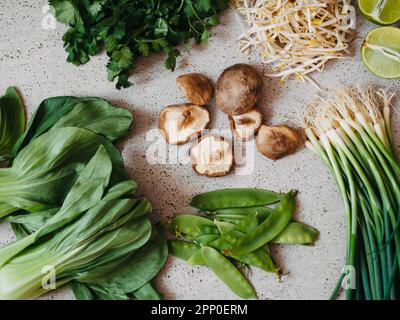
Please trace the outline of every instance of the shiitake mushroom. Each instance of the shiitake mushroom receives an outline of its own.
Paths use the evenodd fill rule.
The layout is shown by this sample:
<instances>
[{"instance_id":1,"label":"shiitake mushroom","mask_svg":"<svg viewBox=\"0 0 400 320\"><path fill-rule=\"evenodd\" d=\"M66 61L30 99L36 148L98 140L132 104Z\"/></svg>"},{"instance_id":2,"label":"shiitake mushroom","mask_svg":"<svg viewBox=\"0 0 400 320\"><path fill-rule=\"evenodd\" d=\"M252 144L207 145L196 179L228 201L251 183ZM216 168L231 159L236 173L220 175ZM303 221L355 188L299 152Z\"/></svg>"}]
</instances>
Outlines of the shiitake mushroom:
<instances>
[{"instance_id":1,"label":"shiitake mushroom","mask_svg":"<svg viewBox=\"0 0 400 320\"><path fill-rule=\"evenodd\" d=\"M210 116L208 110L204 107L193 104L182 104L178 105L172 105L167 107L161 111L159 119L159 127L168 144L180 145L186 143L193 138L198 136L202 130L206 129L210 120Z\"/></svg>"},{"instance_id":2,"label":"shiitake mushroom","mask_svg":"<svg viewBox=\"0 0 400 320\"><path fill-rule=\"evenodd\" d=\"M244 113L255 107L257 103L260 99L263 85L263 81L261 76L256 69L249 65L245 64L236 64L223 71L216 84L216 102L220 109L229 115L239 115Z\"/></svg>"},{"instance_id":3,"label":"shiitake mushroom","mask_svg":"<svg viewBox=\"0 0 400 320\"><path fill-rule=\"evenodd\" d=\"M216 137L210 134L201 138L191 146L189 153L193 168L197 174L212 177L220 177L229 174L233 167L234 163L233 151L231 144L222 137Z\"/></svg>"},{"instance_id":4,"label":"shiitake mushroom","mask_svg":"<svg viewBox=\"0 0 400 320\"><path fill-rule=\"evenodd\" d=\"M213 97L213 87L210 79L205 76L198 73L189 73L191 74L186 74L179 76L176 80L177 85L178 85L187 99L192 103L198 105L204 105L210 102Z\"/></svg>"},{"instance_id":5,"label":"shiitake mushroom","mask_svg":"<svg viewBox=\"0 0 400 320\"><path fill-rule=\"evenodd\" d=\"M239 139L244 141L248 141L249 139L253 138L258 131L261 125L262 125L263 117L260 111L256 109L253 109L243 114L235 116L229 116L230 126L231 124L231 129L235 137Z\"/></svg>"},{"instance_id":6,"label":"shiitake mushroom","mask_svg":"<svg viewBox=\"0 0 400 320\"><path fill-rule=\"evenodd\" d=\"M257 149L264 155L272 160L276 160L282 158L286 156L294 153L299 147L301 143L301 138L298 132L291 128L285 125L271 126L262 125L258 133L256 141Z\"/></svg>"}]
</instances>

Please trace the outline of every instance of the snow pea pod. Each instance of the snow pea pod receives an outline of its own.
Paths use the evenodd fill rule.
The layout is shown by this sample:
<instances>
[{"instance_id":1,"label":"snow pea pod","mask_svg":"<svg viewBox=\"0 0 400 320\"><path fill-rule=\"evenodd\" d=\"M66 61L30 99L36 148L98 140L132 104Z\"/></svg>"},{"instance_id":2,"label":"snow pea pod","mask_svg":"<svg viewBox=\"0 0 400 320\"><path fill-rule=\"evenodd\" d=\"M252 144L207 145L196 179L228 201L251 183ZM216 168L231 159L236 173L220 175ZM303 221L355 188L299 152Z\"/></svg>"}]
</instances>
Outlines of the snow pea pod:
<instances>
[{"instance_id":1,"label":"snow pea pod","mask_svg":"<svg viewBox=\"0 0 400 320\"><path fill-rule=\"evenodd\" d=\"M218 228L214 224L212 225L200 225L198 226L198 230L201 234L202 235L218 235L220 234Z\"/></svg>"},{"instance_id":2,"label":"snow pea pod","mask_svg":"<svg viewBox=\"0 0 400 320\"><path fill-rule=\"evenodd\" d=\"M203 258L206 263L213 271L217 276L220 279L238 296L244 299L257 299L255 292L253 288L247 280L235 266L227 259L216 250L210 247L204 246L201 250Z\"/></svg>"},{"instance_id":3,"label":"snow pea pod","mask_svg":"<svg viewBox=\"0 0 400 320\"><path fill-rule=\"evenodd\" d=\"M189 237L193 239L194 238L199 236L202 234L198 227L205 226L210 226L215 227L213 221L203 217L194 215L179 215L172 219L168 227L169 231L174 234L178 236L185 235L185 237Z\"/></svg>"},{"instance_id":4,"label":"snow pea pod","mask_svg":"<svg viewBox=\"0 0 400 320\"><path fill-rule=\"evenodd\" d=\"M313 244L319 235L319 231L312 227L302 223L296 222L290 222L287 226L280 234L271 241L271 243L278 244Z\"/></svg>"},{"instance_id":5,"label":"snow pea pod","mask_svg":"<svg viewBox=\"0 0 400 320\"><path fill-rule=\"evenodd\" d=\"M263 206L278 202L282 197L282 195L268 190L260 189L240 188L235 189L223 189L205 193L196 196L191 200L190 205L203 211L214 211L220 209L243 207Z\"/></svg>"},{"instance_id":6,"label":"snow pea pod","mask_svg":"<svg viewBox=\"0 0 400 320\"><path fill-rule=\"evenodd\" d=\"M228 222L224 222L216 220L214 222L218 229L220 234L224 234L228 233L236 228L236 225Z\"/></svg>"},{"instance_id":7,"label":"snow pea pod","mask_svg":"<svg viewBox=\"0 0 400 320\"><path fill-rule=\"evenodd\" d=\"M236 227L235 229L242 232L246 234L247 233L251 232L257 228L259 224L258 221L258 213L254 213L245 217Z\"/></svg>"},{"instance_id":8,"label":"snow pea pod","mask_svg":"<svg viewBox=\"0 0 400 320\"><path fill-rule=\"evenodd\" d=\"M277 268L266 249L263 247L261 247L252 252L248 253L244 255L237 255L230 253L229 249L225 249L225 253L233 258L244 263L257 267L265 271L277 274L279 273ZM235 244L239 239L245 235L244 233L237 230L233 230L228 233L223 235L223 238L227 240L231 245L231 246Z\"/></svg>"},{"instance_id":9,"label":"snow pea pod","mask_svg":"<svg viewBox=\"0 0 400 320\"><path fill-rule=\"evenodd\" d=\"M185 261L188 261L196 252L200 250L200 246L192 242L190 242L179 240L171 240L168 242L169 250L170 254L171 254L176 257Z\"/></svg>"},{"instance_id":10,"label":"snow pea pod","mask_svg":"<svg viewBox=\"0 0 400 320\"><path fill-rule=\"evenodd\" d=\"M219 232L223 235L229 233L233 230L242 231L240 232L246 233L251 231L257 227L258 226L258 222L257 213L253 214L248 216L245 216L243 220L242 218L237 224L221 221L220 221L216 218L215 222L214 222L218 228Z\"/></svg>"},{"instance_id":11,"label":"snow pea pod","mask_svg":"<svg viewBox=\"0 0 400 320\"><path fill-rule=\"evenodd\" d=\"M274 262L270 256L263 248L259 248L253 252L246 255L250 259L251 263L250 262L251 265L259 268L267 272L273 273L278 275L279 271Z\"/></svg>"},{"instance_id":12,"label":"snow pea pod","mask_svg":"<svg viewBox=\"0 0 400 320\"><path fill-rule=\"evenodd\" d=\"M229 217L223 216L215 216L214 219L221 222L226 222L231 224L238 225L240 222L245 216L233 216Z\"/></svg>"},{"instance_id":13,"label":"snow pea pod","mask_svg":"<svg viewBox=\"0 0 400 320\"><path fill-rule=\"evenodd\" d=\"M198 251L193 254L187 262L190 265L206 265L206 264L203 258L201 248Z\"/></svg>"},{"instance_id":14,"label":"snow pea pod","mask_svg":"<svg viewBox=\"0 0 400 320\"><path fill-rule=\"evenodd\" d=\"M224 251L229 249L232 247L232 243L228 241L228 240L223 237L219 237L221 238L215 240L215 241L209 243L208 246L210 246L220 251L220 252L224 252Z\"/></svg>"},{"instance_id":15,"label":"snow pea pod","mask_svg":"<svg viewBox=\"0 0 400 320\"><path fill-rule=\"evenodd\" d=\"M251 215L257 213L258 217L260 221L263 221L273 212L274 208L272 208L261 206L254 206L256 207L236 208L232 208L222 209L218 210L213 213L216 219L222 218L235 219L243 219L244 216Z\"/></svg>"},{"instance_id":16,"label":"snow pea pod","mask_svg":"<svg viewBox=\"0 0 400 320\"><path fill-rule=\"evenodd\" d=\"M214 241L220 238L220 235L212 234L205 234L198 237L193 241L195 241L200 244L203 245L208 245L209 243Z\"/></svg>"},{"instance_id":17,"label":"snow pea pod","mask_svg":"<svg viewBox=\"0 0 400 320\"><path fill-rule=\"evenodd\" d=\"M291 220L296 207L295 200L295 192L290 192L284 196L279 204L267 219L255 229L239 239L234 245L232 249L232 254L241 255L249 253L261 247L273 239L281 233L289 223Z\"/></svg>"}]
</instances>

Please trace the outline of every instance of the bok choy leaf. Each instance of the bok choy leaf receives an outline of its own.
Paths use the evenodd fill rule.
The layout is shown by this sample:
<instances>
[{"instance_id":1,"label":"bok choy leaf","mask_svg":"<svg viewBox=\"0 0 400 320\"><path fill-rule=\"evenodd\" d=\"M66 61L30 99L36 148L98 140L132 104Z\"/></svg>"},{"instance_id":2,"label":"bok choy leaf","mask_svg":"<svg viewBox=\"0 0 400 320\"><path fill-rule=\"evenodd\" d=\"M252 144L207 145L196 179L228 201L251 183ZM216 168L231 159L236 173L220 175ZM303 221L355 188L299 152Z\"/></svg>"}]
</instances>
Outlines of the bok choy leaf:
<instances>
[{"instance_id":1,"label":"bok choy leaf","mask_svg":"<svg viewBox=\"0 0 400 320\"><path fill-rule=\"evenodd\" d=\"M86 129L68 127L53 130L42 135L34 140L18 154L10 168L0 169L0 219L20 209L34 212L42 211L60 206L68 192L74 184L79 173L101 145L107 150L113 165L113 181L125 180L122 157L117 149L109 140ZM108 164L107 168L112 167Z\"/></svg>"},{"instance_id":2,"label":"bok choy leaf","mask_svg":"<svg viewBox=\"0 0 400 320\"><path fill-rule=\"evenodd\" d=\"M18 93L15 88L9 87L4 96L0 98L0 163L10 159L11 157L11 152L13 147L16 142L24 132L26 123L24 106Z\"/></svg>"},{"instance_id":3,"label":"bok choy leaf","mask_svg":"<svg viewBox=\"0 0 400 320\"><path fill-rule=\"evenodd\" d=\"M115 106L106 100L98 97L87 97L83 98L64 96L45 99L39 106L29 122L28 127L23 136L17 142L13 149L14 156L31 141L50 130L65 127L75 127L88 129L97 134L102 135L112 142L128 134L130 126L132 122L132 115L128 110L121 108Z\"/></svg>"}]
</instances>

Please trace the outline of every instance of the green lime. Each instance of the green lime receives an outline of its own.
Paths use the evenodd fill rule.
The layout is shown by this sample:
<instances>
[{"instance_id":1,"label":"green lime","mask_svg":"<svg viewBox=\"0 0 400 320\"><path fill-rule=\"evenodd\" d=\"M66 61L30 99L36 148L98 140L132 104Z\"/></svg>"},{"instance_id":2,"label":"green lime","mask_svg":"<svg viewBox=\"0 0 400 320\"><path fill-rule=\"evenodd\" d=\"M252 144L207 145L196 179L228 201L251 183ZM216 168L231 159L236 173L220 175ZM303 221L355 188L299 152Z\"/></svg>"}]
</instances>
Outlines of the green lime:
<instances>
[{"instance_id":1,"label":"green lime","mask_svg":"<svg viewBox=\"0 0 400 320\"><path fill-rule=\"evenodd\" d=\"M400 29L393 27L383 27L372 30L368 33L364 41L361 51L362 58L364 63L369 69L372 72L378 76L383 78L390 79L400 78Z\"/></svg>"},{"instance_id":2,"label":"green lime","mask_svg":"<svg viewBox=\"0 0 400 320\"><path fill-rule=\"evenodd\" d=\"M395 23L400 20L400 0L358 0L359 7L363 15L369 20L375 23L382 25L390 25Z\"/></svg>"}]
</instances>

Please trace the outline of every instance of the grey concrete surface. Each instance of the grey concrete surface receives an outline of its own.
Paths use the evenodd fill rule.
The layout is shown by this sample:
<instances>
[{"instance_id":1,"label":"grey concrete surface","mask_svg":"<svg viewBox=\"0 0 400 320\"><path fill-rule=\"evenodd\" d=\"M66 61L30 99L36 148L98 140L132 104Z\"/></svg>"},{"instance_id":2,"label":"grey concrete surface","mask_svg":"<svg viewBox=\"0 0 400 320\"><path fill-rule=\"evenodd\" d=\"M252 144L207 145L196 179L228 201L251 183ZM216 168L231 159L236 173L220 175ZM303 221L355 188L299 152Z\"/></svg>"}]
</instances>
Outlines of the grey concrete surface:
<instances>
[{"instance_id":1,"label":"grey concrete surface","mask_svg":"<svg viewBox=\"0 0 400 320\"><path fill-rule=\"evenodd\" d=\"M254 168L250 174L242 175L232 174L226 177L212 179L198 176L193 172L190 164L149 164L145 157L152 142L146 140L147 132L157 127L158 112L167 105L185 101L175 83L175 78L180 74L194 71L206 74L215 81L223 69L235 63L241 62L254 64L260 71L265 70L256 57L247 58L238 52L235 40L240 33L232 10L222 16L222 24L211 31L213 35L208 46L195 46L179 60L177 71L172 73L164 69L162 55L155 55L139 61L132 77L135 87L119 91L106 78L106 58L104 54L95 57L86 65L79 68L65 62L66 55L62 45L61 37L66 28L58 23L55 29L42 29L45 1L21 0L0 0L0 93L10 85L19 87L30 115L43 99L56 95L101 96L129 109L134 113L135 121L131 135L120 144L130 175L140 183L140 193L150 199L154 207L153 220L165 221L179 213L193 212L187 205L189 199L197 193L221 188L236 187L257 187L280 191L299 189L297 218L318 228L322 234L314 247L290 246L278 246L273 248L274 258L283 271L288 273L280 282L272 275L253 268L249 276L257 291L260 299L326 299L336 282L345 257L345 222L342 203L333 179L321 161L304 148L294 155L276 162L268 160L259 153L255 154ZM167 299L235 299L234 295L205 267L192 267L170 257L167 264L155 282ZM290 81L282 85L277 80L265 78L264 99L260 106L268 124L296 124L295 118L315 93L313 86L295 81ZM386 86L399 86L399 81L381 80L369 73L363 65L358 54L363 35L374 26L359 16L357 32L360 37L354 44L355 55L346 59L330 63L324 72L312 76L321 87L329 88L358 83L377 83ZM212 116L212 128L229 129L228 119L213 103L209 106ZM0 243L5 244L12 241L11 229L4 222L0 227ZM73 299L67 287L41 298L46 299ZM179 149L184 152L186 145Z\"/></svg>"}]
</instances>

